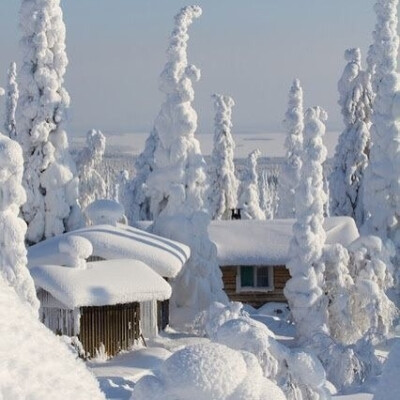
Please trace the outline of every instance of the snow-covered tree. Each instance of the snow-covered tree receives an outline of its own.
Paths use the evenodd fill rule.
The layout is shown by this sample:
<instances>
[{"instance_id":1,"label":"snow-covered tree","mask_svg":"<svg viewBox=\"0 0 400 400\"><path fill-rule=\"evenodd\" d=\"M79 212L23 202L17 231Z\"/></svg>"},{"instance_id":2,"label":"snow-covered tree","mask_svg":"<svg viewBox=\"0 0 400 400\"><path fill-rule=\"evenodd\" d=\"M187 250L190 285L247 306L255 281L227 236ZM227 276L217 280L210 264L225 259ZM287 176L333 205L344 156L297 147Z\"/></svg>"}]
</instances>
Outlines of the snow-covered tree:
<instances>
[{"instance_id":1,"label":"snow-covered tree","mask_svg":"<svg viewBox=\"0 0 400 400\"><path fill-rule=\"evenodd\" d=\"M336 215L344 215L351 216L360 228L364 221L363 186L364 173L368 163L368 156L370 148L370 123L372 111L372 89L369 74L361 69L361 53L359 48L345 50L345 57L347 64L338 85L340 97L339 99L345 128L341 134L335 152L333 170L329 179L331 196L331 214Z\"/></svg>"},{"instance_id":2,"label":"snow-covered tree","mask_svg":"<svg viewBox=\"0 0 400 400\"><path fill-rule=\"evenodd\" d=\"M279 177L279 194L278 216L281 218L292 218L295 216L294 197L295 190L299 182L302 162L301 155L303 140L304 123L303 100L303 91L299 80L295 79L290 89L289 96L288 108L285 115L284 124L287 134L285 142L286 158L281 170Z\"/></svg>"},{"instance_id":3,"label":"snow-covered tree","mask_svg":"<svg viewBox=\"0 0 400 400\"><path fill-rule=\"evenodd\" d=\"M106 198L106 184L103 178L96 169L96 166L101 163L106 147L106 138L102 132L92 129L87 133L86 140L86 146L78 153L76 161L79 179L79 200L82 208L86 208L89 204L98 199L102 199Z\"/></svg>"},{"instance_id":4,"label":"snow-covered tree","mask_svg":"<svg viewBox=\"0 0 400 400\"><path fill-rule=\"evenodd\" d=\"M235 144L231 133L232 123L232 109L234 102L231 97L217 94L213 94L215 112L214 127L214 143L209 174L210 180L210 185L208 197L210 211L212 219L229 219L231 210L236 208L237 204L238 190L239 182L235 175L234 154Z\"/></svg>"},{"instance_id":5,"label":"snow-covered tree","mask_svg":"<svg viewBox=\"0 0 400 400\"><path fill-rule=\"evenodd\" d=\"M16 139L16 111L18 102L19 94L17 79L16 62L11 62L8 72L7 89L6 105L5 116L5 128L6 132L11 139Z\"/></svg>"},{"instance_id":6,"label":"snow-covered tree","mask_svg":"<svg viewBox=\"0 0 400 400\"><path fill-rule=\"evenodd\" d=\"M22 208L22 215L28 225L27 241L33 243L61 233L75 224L78 213L77 199L78 191L78 180L76 176L76 168L69 152L67 135L64 129L65 113L70 101L69 96L63 85L66 68L68 62L65 49L65 27L59 0L22 0L20 12L20 26L23 33L21 43L24 58L19 77L20 98L17 113L17 136L24 152L24 173L23 184L27 194L27 201Z\"/></svg>"},{"instance_id":7,"label":"snow-covered tree","mask_svg":"<svg viewBox=\"0 0 400 400\"><path fill-rule=\"evenodd\" d=\"M284 289L285 296L288 300L290 308L296 324L297 336L300 342L312 342L314 337L320 334L328 334L327 317L327 305L323 290L324 286L323 277L324 267L321 258L326 237L325 231L323 227L324 215L323 207L326 200L326 194L323 189L323 164L327 155L327 151L322 141L322 137L325 133L325 122L327 118L326 112L320 107L308 108L305 115L305 123L303 159L300 182L296 189L295 202L297 220L293 227L293 237L290 247L290 259L287 265L291 276Z\"/></svg>"},{"instance_id":8,"label":"snow-covered tree","mask_svg":"<svg viewBox=\"0 0 400 400\"><path fill-rule=\"evenodd\" d=\"M275 206L277 202L276 200L277 194L275 188L269 181L268 177L268 173L266 169L264 169L261 174L261 178L259 181L259 189L260 207L264 214L266 219L270 220L274 218L275 214Z\"/></svg>"},{"instance_id":9,"label":"snow-covered tree","mask_svg":"<svg viewBox=\"0 0 400 400\"><path fill-rule=\"evenodd\" d=\"M36 292L33 280L27 268L27 253L25 245L25 235L27 227L24 221L19 217L20 207L26 200L25 192L22 186L23 166L23 157L21 148L18 143L12 140L0 133L0 228L2 233L0 239L0 273L7 283L14 288L23 302L27 302L30 306L34 314L38 317L39 301L36 296Z\"/></svg>"},{"instance_id":10,"label":"snow-covered tree","mask_svg":"<svg viewBox=\"0 0 400 400\"><path fill-rule=\"evenodd\" d=\"M146 182L148 177L153 170L155 165L154 156L155 150L159 143L158 134L155 126L146 141L144 150L138 157L135 163L135 169L136 173L132 181L130 182L128 190L130 193L131 200L129 206L125 205L126 214L129 222L132 223L139 220L152 220L153 218L150 208L150 197L147 192Z\"/></svg>"},{"instance_id":11,"label":"snow-covered tree","mask_svg":"<svg viewBox=\"0 0 400 400\"><path fill-rule=\"evenodd\" d=\"M258 177L257 166L259 157L261 153L257 148L249 154L240 187L240 193L238 202L238 206L242 211L241 213L242 219L253 219L264 220L266 217L260 206L260 201Z\"/></svg>"},{"instance_id":12,"label":"snow-covered tree","mask_svg":"<svg viewBox=\"0 0 400 400\"><path fill-rule=\"evenodd\" d=\"M213 301L227 301L222 282L220 270L216 258L216 246L209 240L207 228L209 223L209 217L205 210L204 198L207 187L206 165L202 156L198 140L194 136L197 126L197 115L191 104L194 98L192 83L200 79L200 71L194 66L188 64L187 53L188 29L194 19L201 15L201 8L197 6L186 6L175 16L175 26L171 35L167 55L167 62L160 78L160 90L164 93L166 98L156 119L155 126L159 139L154 156L154 168L147 180L154 221L153 230L158 233L185 243L191 248L191 256L181 273L172 284L174 289L171 301L171 323L177 327L192 324L197 313L208 308Z\"/></svg>"},{"instance_id":13,"label":"snow-covered tree","mask_svg":"<svg viewBox=\"0 0 400 400\"><path fill-rule=\"evenodd\" d=\"M369 164L366 171L364 189L364 202L367 215L366 227L370 233L381 237L384 241L388 238L393 240L398 248L400 244L400 178L399 174L400 168L400 125L398 121L400 117L400 79L397 73L397 60L399 41L397 30L398 21L397 12L398 0L378 0L375 6L375 10L377 17L377 22L373 36L374 40L371 64L375 65L375 71L372 77L372 85L375 95L373 107L374 111L372 116L371 137L372 143Z\"/></svg>"}]
</instances>

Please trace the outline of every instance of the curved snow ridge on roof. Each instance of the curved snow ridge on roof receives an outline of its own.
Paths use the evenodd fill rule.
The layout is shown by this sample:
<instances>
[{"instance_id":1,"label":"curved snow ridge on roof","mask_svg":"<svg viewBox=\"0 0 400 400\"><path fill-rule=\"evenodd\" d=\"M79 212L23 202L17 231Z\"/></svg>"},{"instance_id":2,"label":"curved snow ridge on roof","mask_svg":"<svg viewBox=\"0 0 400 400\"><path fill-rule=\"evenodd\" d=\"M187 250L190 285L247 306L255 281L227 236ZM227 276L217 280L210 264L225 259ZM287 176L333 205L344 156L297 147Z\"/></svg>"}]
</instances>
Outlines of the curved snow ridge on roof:
<instances>
[{"instance_id":1,"label":"curved snow ridge on roof","mask_svg":"<svg viewBox=\"0 0 400 400\"><path fill-rule=\"evenodd\" d=\"M28 259L29 267L36 265L51 264L59 265L62 261L62 257L59 251L58 246L59 242L68 235L80 236L86 238L92 243L93 249L93 255L106 259L135 259L145 263L161 276L170 278L176 276L190 256L190 250L188 246L172 240L135 228L126 225L118 224L117 226L105 225L99 225L91 226L67 233L44 241L28 248Z\"/></svg>"},{"instance_id":2,"label":"curved snow ridge on roof","mask_svg":"<svg viewBox=\"0 0 400 400\"><path fill-rule=\"evenodd\" d=\"M239 265L286 265L289 259L288 255L290 242L292 238L292 229L295 219L277 219L264 221L256 220L232 220L212 221L208 228L211 240L217 245L217 258L220 266ZM347 246L360 236L353 219L349 217L331 217L325 219L324 226L327 235L326 244L331 244L338 243Z\"/></svg>"},{"instance_id":3,"label":"curved snow ridge on roof","mask_svg":"<svg viewBox=\"0 0 400 400\"><path fill-rule=\"evenodd\" d=\"M171 287L162 277L141 261L125 259L88 262L86 270L56 265L44 265L33 267L30 271L36 286L45 290L63 304L70 309L86 306L100 306L157 300L162 301L171 297Z\"/></svg>"},{"instance_id":4,"label":"curved snow ridge on roof","mask_svg":"<svg viewBox=\"0 0 400 400\"><path fill-rule=\"evenodd\" d=\"M1 362L0 399L44 399L105 400L104 394L100 391L99 384L80 359L75 357L65 344L36 318L32 314L27 304L23 304L13 288L6 284L0 275L0 358Z\"/></svg>"}]
</instances>

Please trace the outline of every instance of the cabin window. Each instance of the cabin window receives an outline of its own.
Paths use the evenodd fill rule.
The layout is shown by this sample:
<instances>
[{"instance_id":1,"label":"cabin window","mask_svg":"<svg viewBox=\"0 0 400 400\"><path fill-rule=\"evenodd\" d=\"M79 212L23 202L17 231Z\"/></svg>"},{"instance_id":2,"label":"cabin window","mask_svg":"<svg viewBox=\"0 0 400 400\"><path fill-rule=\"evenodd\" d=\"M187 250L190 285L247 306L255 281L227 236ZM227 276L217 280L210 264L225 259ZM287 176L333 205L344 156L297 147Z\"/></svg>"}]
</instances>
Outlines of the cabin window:
<instances>
[{"instance_id":1,"label":"cabin window","mask_svg":"<svg viewBox=\"0 0 400 400\"><path fill-rule=\"evenodd\" d=\"M237 287L239 291L244 291L248 290L257 291L264 291L273 289L273 271L272 267L266 266L240 266L238 269L238 281Z\"/></svg>"}]
</instances>

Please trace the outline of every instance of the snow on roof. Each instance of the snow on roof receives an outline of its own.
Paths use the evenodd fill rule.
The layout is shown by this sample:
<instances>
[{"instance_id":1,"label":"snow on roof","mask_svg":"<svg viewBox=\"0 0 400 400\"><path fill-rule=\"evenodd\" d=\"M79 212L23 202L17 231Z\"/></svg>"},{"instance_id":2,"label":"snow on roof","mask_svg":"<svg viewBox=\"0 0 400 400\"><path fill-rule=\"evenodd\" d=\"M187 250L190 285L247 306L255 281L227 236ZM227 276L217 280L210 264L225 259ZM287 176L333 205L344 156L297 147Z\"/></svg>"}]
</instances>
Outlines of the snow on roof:
<instances>
[{"instance_id":1,"label":"snow on roof","mask_svg":"<svg viewBox=\"0 0 400 400\"><path fill-rule=\"evenodd\" d=\"M276 219L267 221L253 220L232 220L212 221L208 228L211 240L216 244L218 261L220 266L239 265L286 265L288 258L289 247L292 236L292 227L295 219ZM359 237L359 233L353 219L346 217L332 217L325 219L324 225L327 235L326 243L329 244L339 243L346 246Z\"/></svg>"},{"instance_id":2,"label":"snow on roof","mask_svg":"<svg viewBox=\"0 0 400 400\"><path fill-rule=\"evenodd\" d=\"M85 306L95 306L110 305L153 300L167 300L171 295L171 287L163 278L141 261L125 259L88 262L86 270L55 265L44 265L33 267L30 271L36 286L45 290L70 309Z\"/></svg>"},{"instance_id":3,"label":"snow on roof","mask_svg":"<svg viewBox=\"0 0 400 400\"><path fill-rule=\"evenodd\" d=\"M23 304L13 288L6 284L4 280L0 275L0 358L1 362L0 377L0 399L45 399L104 400L105 396L101 393L98 383L82 361L73 354L61 340L43 325L32 313L27 304Z\"/></svg>"},{"instance_id":4,"label":"snow on roof","mask_svg":"<svg viewBox=\"0 0 400 400\"><path fill-rule=\"evenodd\" d=\"M126 225L118 224L117 226L105 225L101 225L91 226L48 239L28 248L28 266L31 267L37 265L52 264L59 265L63 263L63 257L59 250L59 242L69 235L84 237L92 243L93 249L93 255L106 259L135 259L143 262L149 266L160 275L164 277L175 277L179 272L184 264L190 256L190 249L185 245Z\"/></svg>"}]
</instances>

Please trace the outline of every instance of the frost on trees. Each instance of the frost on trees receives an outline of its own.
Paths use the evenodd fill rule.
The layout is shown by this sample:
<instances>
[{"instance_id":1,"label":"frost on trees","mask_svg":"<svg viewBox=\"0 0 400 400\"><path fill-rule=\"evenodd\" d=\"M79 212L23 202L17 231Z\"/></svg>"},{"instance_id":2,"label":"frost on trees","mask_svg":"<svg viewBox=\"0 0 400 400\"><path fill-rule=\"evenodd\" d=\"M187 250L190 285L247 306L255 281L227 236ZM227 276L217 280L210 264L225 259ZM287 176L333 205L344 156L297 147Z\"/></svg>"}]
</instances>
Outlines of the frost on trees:
<instances>
[{"instance_id":1,"label":"frost on trees","mask_svg":"<svg viewBox=\"0 0 400 400\"><path fill-rule=\"evenodd\" d=\"M221 273L216 258L216 248L208 236L209 217L205 210L204 198L207 187L206 167L198 141L194 136L197 126L197 115L191 104L194 98L192 83L200 79L200 72L194 65L188 65L187 54L188 29L194 19L201 15L201 8L197 6L189 6L181 9L175 18L175 26L171 35L167 55L167 62L160 78L160 90L164 93L166 98L155 121L155 126L158 136L158 143L154 155L154 168L147 180L154 222L153 228L154 232L187 244L191 249L191 256L181 273L173 283L173 295L171 299L171 324L181 327L191 325L197 313L208 308L213 301L227 301L222 282Z\"/></svg>"},{"instance_id":2,"label":"frost on trees","mask_svg":"<svg viewBox=\"0 0 400 400\"><path fill-rule=\"evenodd\" d=\"M369 74L361 69L361 51L357 48L346 50L345 57L347 64L338 85L340 97L339 99L345 128L341 134L335 152L333 170L330 177L331 207L332 215L344 215L351 216L359 228L364 222L363 185L364 172L368 164L368 156L370 148L370 124L372 109L372 89Z\"/></svg>"},{"instance_id":3,"label":"frost on trees","mask_svg":"<svg viewBox=\"0 0 400 400\"><path fill-rule=\"evenodd\" d=\"M273 179L269 178L267 169L264 169L261 174L261 178L259 181L259 189L260 207L264 214L266 219L269 220L274 219L276 212L278 202L277 195L276 185L274 184Z\"/></svg>"},{"instance_id":4,"label":"frost on trees","mask_svg":"<svg viewBox=\"0 0 400 400\"><path fill-rule=\"evenodd\" d=\"M0 229L2 233L0 240L1 251L0 252L0 273L7 283L15 289L17 293L24 303L28 303L35 316L38 316L39 302L37 298L34 283L27 268L27 252L25 246L26 223L19 217L20 207L26 200L25 192L22 186L23 166L23 161L22 150L18 143L12 140L0 133Z\"/></svg>"},{"instance_id":5,"label":"frost on trees","mask_svg":"<svg viewBox=\"0 0 400 400\"><path fill-rule=\"evenodd\" d=\"M232 109L234 102L231 97L217 94L212 95L214 102L215 113L214 126L214 141L209 174L210 180L210 185L208 198L210 213L212 219L229 219L231 210L236 208L237 204L238 190L238 180L235 175L234 154L235 144L231 133L232 125Z\"/></svg>"},{"instance_id":6,"label":"frost on trees","mask_svg":"<svg viewBox=\"0 0 400 400\"><path fill-rule=\"evenodd\" d=\"M63 85L66 68L68 62L65 49L65 26L59 0L23 0L20 11L20 26L23 34L21 44L23 51L23 62L19 77L20 87L20 96L17 114L17 137L23 148L25 165L23 182L27 195L27 201L22 210L22 215L28 225L27 241L31 243L62 233L76 224L79 216L77 203L78 189L78 180L76 176L76 169L69 152L67 135L64 129L65 112L69 105L70 98Z\"/></svg>"},{"instance_id":7,"label":"frost on trees","mask_svg":"<svg viewBox=\"0 0 400 400\"><path fill-rule=\"evenodd\" d=\"M257 167L259 155L262 153L257 149L248 155L246 169L245 169L240 188L240 193L238 202L238 206L241 210L242 219L252 219L265 220L265 215L260 206L260 201L258 177Z\"/></svg>"},{"instance_id":8,"label":"frost on trees","mask_svg":"<svg viewBox=\"0 0 400 400\"><path fill-rule=\"evenodd\" d=\"M400 179L398 173L400 169L400 126L397 122L400 118L400 95L399 91L400 84L397 72L397 60L399 40L397 29L398 22L397 13L398 0L378 0L375 6L375 10L377 17L377 22L373 36L374 40L373 47L373 61L369 62L375 66L375 71L372 77L372 86L375 93L374 104L374 111L372 117L371 135L372 145L370 153L370 159L365 176L364 202L367 215L366 227L371 234L376 234L384 240L388 238L394 241L398 250L400 243L399 225L400 207L399 197L400 191Z\"/></svg>"},{"instance_id":9,"label":"frost on trees","mask_svg":"<svg viewBox=\"0 0 400 400\"><path fill-rule=\"evenodd\" d=\"M300 342L311 342L315 336L328 334L327 319L327 306L323 290L323 277L324 267L321 258L326 236L323 226L324 214L324 204L326 200L326 194L323 189L323 164L327 155L327 151L322 141L322 137L325 133L325 122L327 118L326 112L318 106L307 110L305 116L305 125L303 159L300 182L295 192L295 203L297 220L293 227L293 238L289 249L290 259L287 265L291 276L284 289L285 296L288 300L290 308L296 324L297 336Z\"/></svg>"},{"instance_id":10,"label":"frost on trees","mask_svg":"<svg viewBox=\"0 0 400 400\"><path fill-rule=\"evenodd\" d=\"M299 183L302 163L301 155L303 140L304 123L303 100L303 91L299 80L295 79L290 89L289 96L288 108L285 115L284 124L287 134L285 142L286 158L279 176L279 192L278 217L283 218L292 218L295 216L294 197L295 189Z\"/></svg>"},{"instance_id":11,"label":"frost on trees","mask_svg":"<svg viewBox=\"0 0 400 400\"><path fill-rule=\"evenodd\" d=\"M16 131L16 111L18 102L19 94L17 79L16 62L11 62L8 72L7 90L6 97L5 123L4 125L5 131L11 139L16 139L17 132Z\"/></svg>"},{"instance_id":12,"label":"frost on trees","mask_svg":"<svg viewBox=\"0 0 400 400\"><path fill-rule=\"evenodd\" d=\"M104 135L101 131L97 131L93 129L88 132L86 138L86 147L84 148L78 153L76 161L79 179L79 198L80 204L83 209L96 200L106 198L106 184L103 178L95 168L101 163L106 147L106 139Z\"/></svg>"},{"instance_id":13,"label":"frost on trees","mask_svg":"<svg viewBox=\"0 0 400 400\"><path fill-rule=\"evenodd\" d=\"M152 220L153 218L150 208L150 197L147 191L146 181L148 177L153 170L155 165L154 154L159 142L157 128L154 127L146 141L144 150L138 157L135 163L136 174L133 179L129 184L126 196L130 198L129 204L124 204L128 220L131 224L136 221L141 220Z\"/></svg>"}]
</instances>

